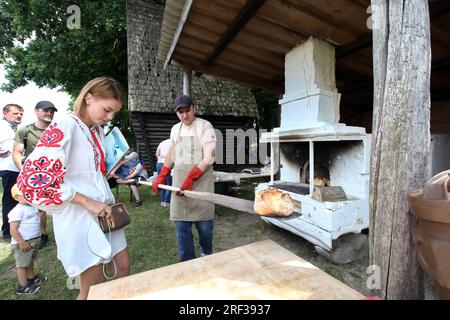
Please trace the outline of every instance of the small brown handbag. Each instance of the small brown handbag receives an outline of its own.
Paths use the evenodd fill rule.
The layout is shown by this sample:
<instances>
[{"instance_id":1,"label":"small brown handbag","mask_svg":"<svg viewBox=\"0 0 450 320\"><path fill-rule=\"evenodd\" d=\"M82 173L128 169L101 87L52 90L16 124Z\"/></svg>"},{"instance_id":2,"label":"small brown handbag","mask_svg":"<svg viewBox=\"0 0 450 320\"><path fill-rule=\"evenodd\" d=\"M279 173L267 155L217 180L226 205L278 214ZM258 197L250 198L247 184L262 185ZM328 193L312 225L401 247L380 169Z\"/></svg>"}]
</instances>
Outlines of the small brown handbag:
<instances>
[{"instance_id":1,"label":"small brown handbag","mask_svg":"<svg viewBox=\"0 0 450 320\"><path fill-rule=\"evenodd\" d=\"M115 231L123 228L129 224L131 220L130 219L129 215L125 207L122 203L118 203L111 206L112 226L111 224L108 228L108 220L105 218L99 218L99 223L101 228L104 233Z\"/></svg>"}]
</instances>

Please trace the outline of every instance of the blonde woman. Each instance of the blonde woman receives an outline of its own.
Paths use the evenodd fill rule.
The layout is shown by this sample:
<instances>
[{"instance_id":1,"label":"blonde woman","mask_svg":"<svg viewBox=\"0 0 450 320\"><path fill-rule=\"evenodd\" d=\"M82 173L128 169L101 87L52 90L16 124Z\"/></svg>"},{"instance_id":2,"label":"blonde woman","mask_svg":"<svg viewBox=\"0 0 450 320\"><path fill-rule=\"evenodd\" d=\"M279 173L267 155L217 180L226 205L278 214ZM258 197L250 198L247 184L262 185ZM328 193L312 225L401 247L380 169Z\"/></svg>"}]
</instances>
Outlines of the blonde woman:
<instances>
[{"instance_id":1,"label":"blonde woman","mask_svg":"<svg viewBox=\"0 0 450 320\"><path fill-rule=\"evenodd\" d=\"M103 233L99 226L98 218L111 218L111 206L115 201L106 179L105 156L103 145L104 133L100 126L110 121L121 108L123 103L123 92L120 86L113 78L100 77L91 80L84 86L75 102L74 110L62 119L51 123L42 136L36 148L28 157L17 180L18 186L29 203L53 215L54 230L57 247L57 255L69 277L80 276L80 291L77 299L87 299L90 286L106 281L102 264L108 264L116 278L129 275L129 259L124 229L107 234Z\"/></svg>"}]
</instances>

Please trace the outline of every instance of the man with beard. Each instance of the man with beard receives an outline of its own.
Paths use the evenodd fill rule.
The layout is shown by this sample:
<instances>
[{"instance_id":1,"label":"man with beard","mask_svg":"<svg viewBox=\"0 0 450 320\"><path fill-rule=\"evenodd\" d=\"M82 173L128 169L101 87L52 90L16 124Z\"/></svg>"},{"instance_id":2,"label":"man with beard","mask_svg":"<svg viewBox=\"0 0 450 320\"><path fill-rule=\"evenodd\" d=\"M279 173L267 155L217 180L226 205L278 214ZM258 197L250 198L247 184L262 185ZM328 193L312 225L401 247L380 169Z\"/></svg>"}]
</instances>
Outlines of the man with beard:
<instances>
[{"instance_id":1,"label":"man with beard","mask_svg":"<svg viewBox=\"0 0 450 320\"><path fill-rule=\"evenodd\" d=\"M174 109L180 121L172 127L170 137L170 146L165 158L164 163L157 177L153 181L152 188L155 192L159 192L158 184L164 184L170 174L173 164L173 186L180 187L180 191L189 190L214 193L214 172L212 166L215 160L216 144L217 139L213 126L209 121L196 117L197 107L192 98L186 95L182 95L175 98ZM170 210L170 220L175 222L175 226L178 243L180 260L184 261L196 258L195 245L192 230L192 225L196 227L201 250L200 256L213 254L213 234L215 207L213 203L197 200L183 196L182 191L171 195Z\"/></svg>"},{"instance_id":2,"label":"man with beard","mask_svg":"<svg viewBox=\"0 0 450 320\"><path fill-rule=\"evenodd\" d=\"M37 118L36 122L21 128L16 132L13 154L13 161L21 171L24 161L35 148L44 132L53 120L54 114L58 109L49 101L39 101L35 107L35 113ZM43 248L48 243L48 235L46 229L46 213L40 210L40 220L41 240L39 245L39 249Z\"/></svg>"},{"instance_id":3,"label":"man with beard","mask_svg":"<svg viewBox=\"0 0 450 320\"><path fill-rule=\"evenodd\" d=\"M2 178L3 193L2 200L2 216L3 220L2 229L3 239L8 240L11 238L10 233L10 227L8 221L8 213L15 207L18 202L11 196L11 188L16 182L19 171L13 161L12 155L15 133L19 124L21 124L24 110L20 105L14 104L6 104L3 109L3 118L0 122L0 175Z\"/></svg>"}]
</instances>

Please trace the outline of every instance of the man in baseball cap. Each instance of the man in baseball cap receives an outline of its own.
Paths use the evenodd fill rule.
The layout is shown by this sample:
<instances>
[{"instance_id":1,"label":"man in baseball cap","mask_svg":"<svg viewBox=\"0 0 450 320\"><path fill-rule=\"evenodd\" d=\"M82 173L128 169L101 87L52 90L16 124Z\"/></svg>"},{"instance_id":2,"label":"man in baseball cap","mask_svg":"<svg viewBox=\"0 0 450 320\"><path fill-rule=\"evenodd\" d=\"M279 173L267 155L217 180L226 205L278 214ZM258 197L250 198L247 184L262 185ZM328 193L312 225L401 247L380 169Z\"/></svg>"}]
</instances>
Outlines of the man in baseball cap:
<instances>
[{"instance_id":1,"label":"man in baseball cap","mask_svg":"<svg viewBox=\"0 0 450 320\"><path fill-rule=\"evenodd\" d=\"M34 150L40 139L43 133L51 123L57 109L53 103L49 101L39 101L35 106L36 122L23 127L16 132L13 153L13 160L16 166L21 170L24 162L30 153ZM43 248L48 243L48 236L46 228L46 212L39 210L40 218L41 242L40 240L39 249Z\"/></svg>"},{"instance_id":2,"label":"man in baseball cap","mask_svg":"<svg viewBox=\"0 0 450 320\"><path fill-rule=\"evenodd\" d=\"M52 110L55 112L58 111L54 104L52 102L48 101L40 101L36 104L35 109Z\"/></svg>"},{"instance_id":3,"label":"man in baseball cap","mask_svg":"<svg viewBox=\"0 0 450 320\"><path fill-rule=\"evenodd\" d=\"M173 165L173 185L180 188L181 192L172 193L170 204L170 220L175 222L175 227L178 241L179 257L182 262L196 257L195 246L193 241L192 226L195 225L199 235L199 242L202 251L200 255L208 255L213 253L213 222L215 209L214 204L204 201L198 201L188 198L182 197L184 190L190 190L214 193L214 173L212 165L215 160L216 136L212 124L208 121L195 116L196 106L192 98L186 95L181 95L176 98L173 106L180 121L172 127L170 137L170 146L165 158L164 164L153 182L152 187L155 192L160 192L159 185L164 183L169 176Z\"/></svg>"},{"instance_id":4,"label":"man in baseball cap","mask_svg":"<svg viewBox=\"0 0 450 320\"><path fill-rule=\"evenodd\" d=\"M193 100L190 96L186 95L181 95L176 98L174 103L175 111L178 111L179 108L184 107L190 107L191 105L195 105L194 101Z\"/></svg>"}]
</instances>

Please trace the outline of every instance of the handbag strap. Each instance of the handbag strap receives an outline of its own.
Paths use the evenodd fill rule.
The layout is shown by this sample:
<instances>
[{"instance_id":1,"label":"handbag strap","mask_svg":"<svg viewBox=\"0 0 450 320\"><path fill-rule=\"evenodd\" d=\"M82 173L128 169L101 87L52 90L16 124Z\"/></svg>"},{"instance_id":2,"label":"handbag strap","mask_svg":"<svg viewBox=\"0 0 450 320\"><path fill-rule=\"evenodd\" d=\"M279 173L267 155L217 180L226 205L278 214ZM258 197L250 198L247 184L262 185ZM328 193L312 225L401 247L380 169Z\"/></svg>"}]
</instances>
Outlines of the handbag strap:
<instances>
[{"instance_id":1,"label":"handbag strap","mask_svg":"<svg viewBox=\"0 0 450 320\"><path fill-rule=\"evenodd\" d=\"M112 251L111 253L111 257L110 257L114 267L114 273L112 277L108 276L106 272L106 267L107 263L103 263L103 268L102 266L103 272L103 276L104 274L105 279L110 280L114 279L117 275L117 267L115 262L112 256ZM95 222L95 221L91 214L92 219L88 227L87 235L86 238L88 250L94 255L102 259L103 259L103 257L95 253L91 248L89 244L89 233L93 222ZM111 234L111 228L108 220L109 236L109 243L111 244L112 237Z\"/></svg>"}]
</instances>

